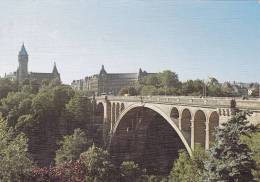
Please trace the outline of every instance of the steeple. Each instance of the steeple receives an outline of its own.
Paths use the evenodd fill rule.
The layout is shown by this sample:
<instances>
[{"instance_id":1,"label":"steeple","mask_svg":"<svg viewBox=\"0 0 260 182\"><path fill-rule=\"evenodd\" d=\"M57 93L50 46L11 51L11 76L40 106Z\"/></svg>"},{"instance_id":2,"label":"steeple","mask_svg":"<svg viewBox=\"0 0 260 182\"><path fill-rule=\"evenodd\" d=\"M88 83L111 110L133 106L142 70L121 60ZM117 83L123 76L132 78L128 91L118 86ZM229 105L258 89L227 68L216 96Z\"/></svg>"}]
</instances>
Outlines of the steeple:
<instances>
[{"instance_id":1,"label":"steeple","mask_svg":"<svg viewBox=\"0 0 260 182\"><path fill-rule=\"evenodd\" d=\"M28 54L25 48L24 44L23 42L21 49L19 53L19 56L28 56Z\"/></svg>"},{"instance_id":2,"label":"steeple","mask_svg":"<svg viewBox=\"0 0 260 182\"><path fill-rule=\"evenodd\" d=\"M24 45L24 44L23 42L20 52L19 50L18 58L19 66L17 72L17 79L20 84L26 79L28 78L28 55Z\"/></svg>"},{"instance_id":3,"label":"steeple","mask_svg":"<svg viewBox=\"0 0 260 182\"><path fill-rule=\"evenodd\" d=\"M108 73L106 72L104 66L103 64L100 72L100 75L104 75Z\"/></svg>"},{"instance_id":4,"label":"steeple","mask_svg":"<svg viewBox=\"0 0 260 182\"><path fill-rule=\"evenodd\" d=\"M54 62L53 70L52 73L59 74L58 70L56 66L56 62Z\"/></svg>"},{"instance_id":5,"label":"steeple","mask_svg":"<svg viewBox=\"0 0 260 182\"><path fill-rule=\"evenodd\" d=\"M141 68L139 68L139 74L142 74L143 72Z\"/></svg>"}]
</instances>

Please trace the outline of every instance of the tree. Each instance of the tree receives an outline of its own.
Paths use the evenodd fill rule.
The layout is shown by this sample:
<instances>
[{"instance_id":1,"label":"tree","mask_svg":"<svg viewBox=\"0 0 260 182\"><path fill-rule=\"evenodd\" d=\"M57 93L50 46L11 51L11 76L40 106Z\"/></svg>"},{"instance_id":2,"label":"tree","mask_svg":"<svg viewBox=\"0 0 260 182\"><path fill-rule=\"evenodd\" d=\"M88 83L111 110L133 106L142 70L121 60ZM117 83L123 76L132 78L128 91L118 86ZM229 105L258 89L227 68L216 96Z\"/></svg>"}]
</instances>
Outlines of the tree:
<instances>
[{"instance_id":1,"label":"tree","mask_svg":"<svg viewBox=\"0 0 260 182\"><path fill-rule=\"evenodd\" d=\"M0 78L0 99L1 99L7 96L9 92L13 92L17 90L17 84L13 81L9 80L11 79L5 78Z\"/></svg>"},{"instance_id":2,"label":"tree","mask_svg":"<svg viewBox=\"0 0 260 182\"><path fill-rule=\"evenodd\" d=\"M208 157L207 153L205 152L204 148L198 145L193 152L191 157L188 155L186 151L182 150L180 151L178 160L174 163L173 167L169 176L169 182L183 182L198 181L202 181L202 179L204 168L204 162Z\"/></svg>"},{"instance_id":3,"label":"tree","mask_svg":"<svg viewBox=\"0 0 260 182\"><path fill-rule=\"evenodd\" d=\"M66 104L65 108L64 117L67 123L69 130L72 131L77 128L80 128L86 131L88 131L87 134L90 135L91 135L92 126L91 124L93 116L93 106L90 101L87 97L82 97L78 95L73 96L70 101Z\"/></svg>"},{"instance_id":4,"label":"tree","mask_svg":"<svg viewBox=\"0 0 260 182\"><path fill-rule=\"evenodd\" d=\"M144 86L141 91L141 95L158 95L158 91L156 87L152 86L148 85L150 86Z\"/></svg>"},{"instance_id":5,"label":"tree","mask_svg":"<svg viewBox=\"0 0 260 182\"><path fill-rule=\"evenodd\" d=\"M133 87L124 87L120 89L119 94L120 95L125 95L126 94L130 96L134 96L137 95L137 90Z\"/></svg>"},{"instance_id":6,"label":"tree","mask_svg":"<svg viewBox=\"0 0 260 182\"><path fill-rule=\"evenodd\" d=\"M120 165L120 169L121 177L120 181L125 182L134 182L141 181L142 177L145 173L145 170L143 170L139 167L138 163L137 165L134 161L125 161Z\"/></svg>"},{"instance_id":7,"label":"tree","mask_svg":"<svg viewBox=\"0 0 260 182\"><path fill-rule=\"evenodd\" d=\"M144 84L146 85L150 85L155 87L159 87L161 85L161 81L159 77L159 74L150 74L152 75L145 76L143 80Z\"/></svg>"},{"instance_id":8,"label":"tree","mask_svg":"<svg viewBox=\"0 0 260 182\"><path fill-rule=\"evenodd\" d=\"M249 125L249 121L247 120L248 112L242 112L238 113L225 123L222 124L223 127L217 128L215 136L216 137L216 141L213 146L210 150L210 155L209 159L205 163L205 170L206 168L205 177L205 181L218 181L237 182L241 182L248 181L246 182L254 181L254 178L252 174L252 170L256 168L256 164L252 157L252 153L248 146L241 141L241 136L249 136L249 134L255 131L256 127L252 125Z\"/></svg>"},{"instance_id":9,"label":"tree","mask_svg":"<svg viewBox=\"0 0 260 182\"><path fill-rule=\"evenodd\" d=\"M59 149L56 151L56 155L55 159L56 165L62 164L62 163L70 161L75 161L80 158L79 157L82 152L86 151L90 144L84 132L79 129L75 129L73 134L72 135L64 136L62 141L59 144L61 145Z\"/></svg>"},{"instance_id":10,"label":"tree","mask_svg":"<svg viewBox=\"0 0 260 182\"><path fill-rule=\"evenodd\" d=\"M256 179L256 180L260 181L260 132L256 132L258 133L253 133L249 136L251 137L244 136L243 135L241 139L243 143L247 144L253 153L253 158L256 162L256 168L257 169L253 170L253 174Z\"/></svg>"},{"instance_id":11,"label":"tree","mask_svg":"<svg viewBox=\"0 0 260 182\"><path fill-rule=\"evenodd\" d=\"M24 114L28 114L29 111L30 113L31 101L31 100L34 95L30 93L26 92L12 92L8 94L7 97L2 99L0 105L0 112L1 112L3 117L7 120L9 126L10 126L14 127L19 117L20 116Z\"/></svg>"},{"instance_id":12,"label":"tree","mask_svg":"<svg viewBox=\"0 0 260 182\"><path fill-rule=\"evenodd\" d=\"M169 70L166 70L161 73L159 75L160 81L161 79L162 86L167 88L172 87L178 87L179 83L178 75L176 73Z\"/></svg>"},{"instance_id":13,"label":"tree","mask_svg":"<svg viewBox=\"0 0 260 182\"><path fill-rule=\"evenodd\" d=\"M70 86L60 85L59 86L55 86L53 89L53 100L55 109L58 110L59 114L65 107L65 106L75 94L71 87Z\"/></svg>"},{"instance_id":14,"label":"tree","mask_svg":"<svg viewBox=\"0 0 260 182\"><path fill-rule=\"evenodd\" d=\"M210 78L207 84L206 83L207 87L207 96L214 96L212 97L216 96L214 97L219 96L223 96L222 89L221 85L220 84L216 78Z\"/></svg>"},{"instance_id":15,"label":"tree","mask_svg":"<svg viewBox=\"0 0 260 182\"><path fill-rule=\"evenodd\" d=\"M33 165L27 152L27 140L26 136L22 133L16 134L16 133L12 127L8 127L7 123L4 119L0 118L0 181L5 182L27 181L25 179Z\"/></svg>"},{"instance_id":16,"label":"tree","mask_svg":"<svg viewBox=\"0 0 260 182\"><path fill-rule=\"evenodd\" d=\"M102 149L97 147L93 144L88 150L80 155L80 159L83 163L85 167L86 171L86 181L101 182L117 182L118 180L115 167L110 160L110 157L108 152Z\"/></svg>"},{"instance_id":17,"label":"tree","mask_svg":"<svg viewBox=\"0 0 260 182\"><path fill-rule=\"evenodd\" d=\"M202 80L196 79L198 80L188 80L182 84L182 91L184 95L191 95L198 96L202 96L203 92L203 90L204 84Z\"/></svg>"}]
</instances>

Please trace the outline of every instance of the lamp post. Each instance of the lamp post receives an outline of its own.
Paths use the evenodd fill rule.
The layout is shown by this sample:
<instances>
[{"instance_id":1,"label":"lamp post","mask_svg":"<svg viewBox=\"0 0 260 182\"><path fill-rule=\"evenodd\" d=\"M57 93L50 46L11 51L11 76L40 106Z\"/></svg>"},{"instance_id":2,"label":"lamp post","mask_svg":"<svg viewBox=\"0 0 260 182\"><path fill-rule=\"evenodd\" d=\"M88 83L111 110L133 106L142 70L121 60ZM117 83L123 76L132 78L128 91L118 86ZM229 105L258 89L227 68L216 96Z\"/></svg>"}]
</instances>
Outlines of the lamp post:
<instances>
[{"instance_id":1,"label":"lamp post","mask_svg":"<svg viewBox=\"0 0 260 182\"><path fill-rule=\"evenodd\" d=\"M203 81L203 96L206 97L207 97L207 85L208 81L204 80Z\"/></svg>"},{"instance_id":2,"label":"lamp post","mask_svg":"<svg viewBox=\"0 0 260 182\"><path fill-rule=\"evenodd\" d=\"M205 88L205 97L207 97L207 87L206 83L204 84Z\"/></svg>"},{"instance_id":3,"label":"lamp post","mask_svg":"<svg viewBox=\"0 0 260 182\"><path fill-rule=\"evenodd\" d=\"M258 92L259 96L258 97L260 101L260 83L258 83L258 90L259 94Z\"/></svg>"}]
</instances>

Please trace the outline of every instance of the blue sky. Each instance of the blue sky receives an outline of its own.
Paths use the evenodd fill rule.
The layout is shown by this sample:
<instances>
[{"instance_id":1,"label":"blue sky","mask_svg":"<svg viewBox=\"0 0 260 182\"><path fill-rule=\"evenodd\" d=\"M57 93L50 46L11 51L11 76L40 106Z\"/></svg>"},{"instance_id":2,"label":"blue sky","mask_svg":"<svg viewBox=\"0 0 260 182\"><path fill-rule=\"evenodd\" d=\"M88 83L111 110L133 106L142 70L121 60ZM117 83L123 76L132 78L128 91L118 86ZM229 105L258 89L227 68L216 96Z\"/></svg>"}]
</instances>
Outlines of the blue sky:
<instances>
[{"instance_id":1,"label":"blue sky","mask_svg":"<svg viewBox=\"0 0 260 182\"><path fill-rule=\"evenodd\" d=\"M140 67L149 72L157 72L167 69L177 72L181 80L194 79L198 78L205 79L209 76L213 76L222 81L231 81L235 80L246 82L260 81L260 3L254 0L236 1L206 1L194 0L190 1L158 0L23 0L0 0L1 9L0 14L0 75L13 71L18 67L17 55L23 41L29 54L29 71L50 72L55 60L64 83L69 83L74 79L79 79L98 72L104 63L107 72L137 72Z\"/></svg>"}]
</instances>

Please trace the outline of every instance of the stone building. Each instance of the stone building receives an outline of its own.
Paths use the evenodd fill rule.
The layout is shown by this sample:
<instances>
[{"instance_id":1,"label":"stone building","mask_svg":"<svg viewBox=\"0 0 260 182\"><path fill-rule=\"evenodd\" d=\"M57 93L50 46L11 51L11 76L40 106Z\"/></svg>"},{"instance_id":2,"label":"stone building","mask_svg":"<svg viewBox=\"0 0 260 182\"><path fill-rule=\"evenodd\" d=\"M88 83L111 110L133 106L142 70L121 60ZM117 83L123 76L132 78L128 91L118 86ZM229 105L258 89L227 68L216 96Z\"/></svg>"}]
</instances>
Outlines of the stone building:
<instances>
[{"instance_id":1,"label":"stone building","mask_svg":"<svg viewBox=\"0 0 260 182\"><path fill-rule=\"evenodd\" d=\"M57 68L55 62L54 65L52 72L48 73L30 72L28 72L28 61L29 56L24 45L25 44L23 44L20 51L18 55L18 59L19 65L17 71L11 74L6 75L7 78L12 78L14 81L14 79L20 84L22 84L26 79L33 81L37 84L41 84L43 80L46 80L50 81L56 79L59 81L60 81L60 75Z\"/></svg>"},{"instance_id":2,"label":"stone building","mask_svg":"<svg viewBox=\"0 0 260 182\"><path fill-rule=\"evenodd\" d=\"M135 73L107 73L103 65L102 66L102 67L99 74L91 75L93 76L88 76L83 79L78 80L74 80L71 84L72 88L76 90L81 90L87 93L96 95L107 94L117 95L119 92L121 88L126 87L133 86L143 77L152 73L147 73L146 71L142 71L142 69L139 69L139 72Z\"/></svg>"}]
</instances>

